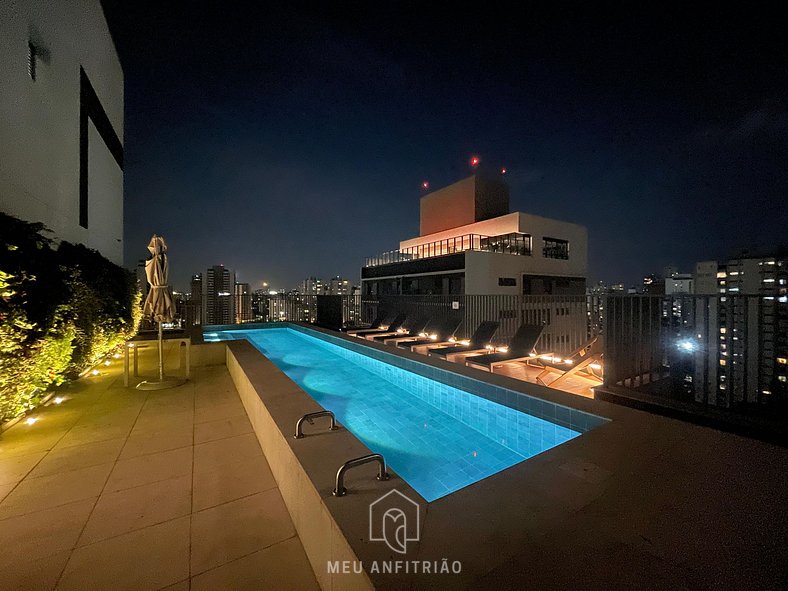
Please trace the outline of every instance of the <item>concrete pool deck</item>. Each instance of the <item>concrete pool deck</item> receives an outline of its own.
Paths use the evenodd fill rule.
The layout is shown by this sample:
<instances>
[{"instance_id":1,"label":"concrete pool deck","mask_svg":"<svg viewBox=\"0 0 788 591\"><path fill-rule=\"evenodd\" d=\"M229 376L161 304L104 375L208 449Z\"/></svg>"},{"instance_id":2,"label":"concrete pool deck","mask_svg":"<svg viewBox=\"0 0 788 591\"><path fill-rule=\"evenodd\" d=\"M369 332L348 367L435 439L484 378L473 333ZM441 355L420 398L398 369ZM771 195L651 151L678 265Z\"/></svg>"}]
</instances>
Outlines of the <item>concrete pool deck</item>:
<instances>
[{"instance_id":1,"label":"concrete pool deck","mask_svg":"<svg viewBox=\"0 0 788 591\"><path fill-rule=\"evenodd\" d=\"M213 356L223 364L200 367L200 351L197 347L192 381L178 388L156 392L144 392L122 387L122 359L101 370L101 375L83 378L56 392L64 402L43 407L31 415L40 419L32 426L20 421L0 436L0 588L11 590L128 590L311 589L319 588L278 488L223 363L223 355ZM149 345L141 354L141 372L153 373L155 346ZM178 366L176 347L170 345L167 358L174 375Z\"/></svg>"}]
</instances>

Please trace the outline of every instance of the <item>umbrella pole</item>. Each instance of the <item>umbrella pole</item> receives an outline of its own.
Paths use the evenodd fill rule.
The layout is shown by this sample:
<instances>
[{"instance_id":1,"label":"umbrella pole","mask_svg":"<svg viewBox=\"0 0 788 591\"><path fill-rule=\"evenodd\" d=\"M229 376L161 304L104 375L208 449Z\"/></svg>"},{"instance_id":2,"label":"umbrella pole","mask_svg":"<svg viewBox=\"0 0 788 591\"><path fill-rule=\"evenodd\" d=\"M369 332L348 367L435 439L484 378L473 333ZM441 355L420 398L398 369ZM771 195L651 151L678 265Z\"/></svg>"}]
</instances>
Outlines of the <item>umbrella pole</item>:
<instances>
[{"instance_id":1,"label":"umbrella pole","mask_svg":"<svg viewBox=\"0 0 788 591\"><path fill-rule=\"evenodd\" d=\"M158 343L159 365L159 380L162 381L164 380L164 374L163 351L163 341L162 322L158 322Z\"/></svg>"},{"instance_id":2,"label":"umbrella pole","mask_svg":"<svg viewBox=\"0 0 788 591\"><path fill-rule=\"evenodd\" d=\"M162 323L158 322L158 343L159 365L159 380L144 381L140 383L135 387L139 390L160 390L179 386L186 382L186 379L173 377L165 378L164 373L163 346L163 330Z\"/></svg>"}]
</instances>

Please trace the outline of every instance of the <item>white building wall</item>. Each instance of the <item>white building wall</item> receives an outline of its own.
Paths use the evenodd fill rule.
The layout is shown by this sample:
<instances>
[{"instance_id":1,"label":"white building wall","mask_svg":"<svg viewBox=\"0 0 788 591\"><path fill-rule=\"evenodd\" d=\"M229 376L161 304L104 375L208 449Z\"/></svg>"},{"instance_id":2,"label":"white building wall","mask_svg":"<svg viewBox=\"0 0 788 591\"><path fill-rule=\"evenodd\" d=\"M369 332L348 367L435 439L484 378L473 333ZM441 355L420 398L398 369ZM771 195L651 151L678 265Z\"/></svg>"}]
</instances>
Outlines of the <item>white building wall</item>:
<instances>
[{"instance_id":1,"label":"white building wall","mask_svg":"<svg viewBox=\"0 0 788 591\"><path fill-rule=\"evenodd\" d=\"M467 251L465 255L465 294L472 295L502 294L511 295L522 295L522 275L529 262L529 257L517 255L474 251ZM512 286L499 286L499 278L515 278L516 284Z\"/></svg>"},{"instance_id":2,"label":"white building wall","mask_svg":"<svg viewBox=\"0 0 788 591\"><path fill-rule=\"evenodd\" d=\"M515 232L529 234L532 238L532 256L523 256L474 252L467 255L491 255L519 259L519 263L494 262L481 263L482 259L475 258L484 267L477 272L471 268L470 273L475 276L474 285L488 274L487 265L501 265L501 269L514 269L518 263L521 267L520 273L568 277L587 277L588 239L587 229L581 225L521 212L516 212L499 217L420 237L403 241L399 244L401 250L447 239L472 234L487 236L493 236ZM561 259L547 258L543 256L543 237L569 240L569 258L565 260ZM475 292L468 291L468 269L466 269L466 293L509 293L497 291ZM497 275L494 283L497 288Z\"/></svg>"},{"instance_id":3,"label":"white building wall","mask_svg":"<svg viewBox=\"0 0 788 591\"><path fill-rule=\"evenodd\" d=\"M88 127L88 169L89 221L87 230L79 225L80 121L80 66L84 69L117 136L123 143L124 75L99 0L9 0L0 2L0 210L25 220L41 222L51 229L57 238L95 248L115 263L123 264L123 173L92 123ZM35 82L28 75L28 41L38 48Z\"/></svg>"}]
</instances>

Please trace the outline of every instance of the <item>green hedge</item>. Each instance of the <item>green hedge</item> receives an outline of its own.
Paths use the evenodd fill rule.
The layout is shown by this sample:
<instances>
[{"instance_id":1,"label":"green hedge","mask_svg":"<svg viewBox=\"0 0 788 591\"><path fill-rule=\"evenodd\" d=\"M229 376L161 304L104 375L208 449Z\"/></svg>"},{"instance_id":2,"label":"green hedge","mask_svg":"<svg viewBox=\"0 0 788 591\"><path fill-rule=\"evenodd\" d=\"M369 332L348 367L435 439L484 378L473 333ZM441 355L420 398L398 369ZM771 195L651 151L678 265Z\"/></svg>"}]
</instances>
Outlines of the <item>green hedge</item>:
<instances>
[{"instance_id":1,"label":"green hedge","mask_svg":"<svg viewBox=\"0 0 788 591\"><path fill-rule=\"evenodd\" d=\"M49 386L59 384L98 362L114 348L135 334L140 320L140 297L133 274L107 260L97 252L80 245L61 242L56 247L42 224L25 222L0 212L0 421L10 419L37 405Z\"/></svg>"}]
</instances>

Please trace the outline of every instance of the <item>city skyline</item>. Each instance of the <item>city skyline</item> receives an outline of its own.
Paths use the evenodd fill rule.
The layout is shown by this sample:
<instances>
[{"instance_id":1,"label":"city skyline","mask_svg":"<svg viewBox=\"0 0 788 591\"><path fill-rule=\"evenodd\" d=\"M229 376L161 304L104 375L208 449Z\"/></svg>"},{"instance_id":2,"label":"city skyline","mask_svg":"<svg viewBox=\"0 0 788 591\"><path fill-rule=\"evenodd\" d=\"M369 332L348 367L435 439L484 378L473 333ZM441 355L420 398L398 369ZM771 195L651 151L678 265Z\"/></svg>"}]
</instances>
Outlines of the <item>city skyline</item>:
<instances>
[{"instance_id":1,"label":"city skyline","mask_svg":"<svg viewBox=\"0 0 788 591\"><path fill-rule=\"evenodd\" d=\"M218 261L234 267L245 280L292 286L308 275L336 273L355 279L363 258L391 249L401 237L418 235L414 219L423 180L436 187L461 179L468 171L468 156L478 154L483 162L507 167L513 209L584 224L589 228L589 279L631 284L671 263L686 270L699 260L730 258L743 249L773 246L786 222L785 210L775 206L788 190L788 176L783 165L788 121L784 60L778 23L766 14L707 21L684 14L677 21L669 9L623 14L570 14L533 8L523 21L493 11L480 15L387 7L309 11L267 6L264 19L252 8L219 14L200 4L191 7L188 21L168 6L105 2L107 16L124 67L127 101L126 264L140 259L152 230L169 240L174 284L184 285L193 271ZM147 213L155 202L161 217L153 228Z\"/></svg>"}]
</instances>

